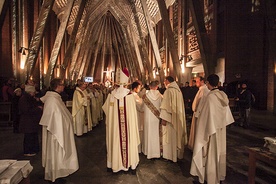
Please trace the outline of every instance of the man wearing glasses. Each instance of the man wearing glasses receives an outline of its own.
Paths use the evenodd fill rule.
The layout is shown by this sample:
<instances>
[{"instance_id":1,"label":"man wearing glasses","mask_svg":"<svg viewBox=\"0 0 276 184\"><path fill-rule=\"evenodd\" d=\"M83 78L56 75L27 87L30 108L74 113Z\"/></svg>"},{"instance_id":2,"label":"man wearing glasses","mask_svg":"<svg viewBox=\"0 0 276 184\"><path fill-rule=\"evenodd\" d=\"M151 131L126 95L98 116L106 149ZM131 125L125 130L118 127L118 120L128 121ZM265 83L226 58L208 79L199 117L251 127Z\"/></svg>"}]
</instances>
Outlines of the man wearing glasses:
<instances>
[{"instance_id":1,"label":"man wearing glasses","mask_svg":"<svg viewBox=\"0 0 276 184\"><path fill-rule=\"evenodd\" d=\"M49 180L53 182L58 178L65 177L77 171L79 167L77 154L74 137L73 129L72 125L73 123L72 116L62 100L60 93L64 91L64 85L63 80L55 78L51 81L50 85L51 91L47 91L45 96L41 97L41 100L44 104L43 114L39 124L43 126L42 133L42 165L45 169L45 180Z\"/></svg>"}]
</instances>

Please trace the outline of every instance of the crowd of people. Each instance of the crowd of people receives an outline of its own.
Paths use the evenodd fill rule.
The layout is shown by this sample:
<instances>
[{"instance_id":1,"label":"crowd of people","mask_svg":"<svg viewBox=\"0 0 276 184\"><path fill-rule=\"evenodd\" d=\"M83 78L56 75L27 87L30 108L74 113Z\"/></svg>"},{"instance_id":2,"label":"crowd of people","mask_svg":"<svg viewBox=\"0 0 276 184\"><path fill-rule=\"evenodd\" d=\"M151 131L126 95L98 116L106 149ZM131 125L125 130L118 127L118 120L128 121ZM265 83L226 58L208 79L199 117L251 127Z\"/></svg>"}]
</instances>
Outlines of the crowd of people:
<instances>
[{"instance_id":1,"label":"crowd of people","mask_svg":"<svg viewBox=\"0 0 276 184\"><path fill-rule=\"evenodd\" d=\"M101 108L103 104L107 92L107 88L103 87L96 83L87 83L81 80L78 80L77 83L76 87L73 93L72 104L72 110L73 122L74 132L77 136L81 136L86 133L92 130L93 127L98 126L99 122L103 120L103 112Z\"/></svg>"},{"instance_id":2,"label":"crowd of people","mask_svg":"<svg viewBox=\"0 0 276 184\"><path fill-rule=\"evenodd\" d=\"M190 171L191 175L198 176L199 182L218 183L226 178L226 126L235 122L229 106L229 97L225 89L219 87L219 77L213 73L206 78L200 77L192 81L192 87L188 82L183 86L179 86L173 77L166 75L162 89L159 81L151 81L148 85L144 85L138 80L130 84L128 70L125 68L117 72L114 85L110 88L97 83L87 83L82 80L78 80L75 86L66 88L63 80L56 78L51 81L49 89L38 91L37 84L32 80L27 80L24 85L17 84L16 88L14 79L9 79L2 88L2 100L12 102L13 126L15 133L24 133L23 150L25 156L35 156L40 150L38 136L40 125L42 126L42 164L45 169L45 179L54 182L57 178L66 177L79 169L75 140L75 136L79 137L89 132L105 119L106 131L107 172L130 171L136 175L136 169L139 163L139 154L144 154L147 159L163 159L175 162L184 157L184 149L186 145L193 153ZM241 126L249 127L250 118L250 111L253 95L247 88L246 83L242 83L241 88L237 93L235 100L239 105ZM191 115L191 129L187 130L186 115ZM66 106L66 101L72 101L72 108L70 112Z\"/></svg>"},{"instance_id":3,"label":"crowd of people","mask_svg":"<svg viewBox=\"0 0 276 184\"><path fill-rule=\"evenodd\" d=\"M23 146L23 154L27 157L34 156L42 150L42 165L45 169L45 179L53 182L58 178L65 177L77 171L79 167L74 134L80 136L89 131L103 120L103 113L101 108L108 89L96 83L86 83L79 79L74 87L70 86L66 88L63 80L56 78L52 80L48 89L39 90L38 84L34 81L29 79L22 85L12 78L10 78L5 83L1 89L1 101L12 103L12 113L13 129L14 133L24 133L24 139L22 140ZM72 108L71 113L66 105L66 101L72 101ZM42 146L39 145L39 132L42 132Z\"/></svg>"}]
</instances>

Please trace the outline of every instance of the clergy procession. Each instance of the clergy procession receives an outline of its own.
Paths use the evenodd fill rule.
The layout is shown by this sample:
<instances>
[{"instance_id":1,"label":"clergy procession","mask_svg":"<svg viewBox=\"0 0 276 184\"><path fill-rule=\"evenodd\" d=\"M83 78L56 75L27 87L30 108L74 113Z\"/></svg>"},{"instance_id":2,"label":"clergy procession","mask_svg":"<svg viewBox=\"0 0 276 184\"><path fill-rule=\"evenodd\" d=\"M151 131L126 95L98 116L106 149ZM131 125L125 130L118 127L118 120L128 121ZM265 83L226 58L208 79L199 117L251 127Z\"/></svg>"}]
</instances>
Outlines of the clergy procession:
<instances>
[{"instance_id":1,"label":"clergy procession","mask_svg":"<svg viewBox=\"0 0 276 184\"><path fill-rule=\"evenodd\" d=\"M25 117L35 117L38 124L42 126L41 139L42 163L44 170L44 180L52 182L70 175L81 169L79 159L76 141L89 134L101 124L105 124L105 138L106 172L116 173L125 172L136 176L136 171L139 166L142 154L150 161L158 160L165 162L176 163L184 157L184 150L188 147L192 152L190 174L197 177L199 183L219 183L225 179L226 173L226 126L234 122L229 106L228 96L222 91L218 89L219 77L213 73L206 78L200 77L196 83L199 88L194 98L192 106L193 114L191 126L186 125L187 118L183 95L181 89L173 77L166 76L164 82L165 89L161 89L162 85L156 80L144 85L138 80L131 83L129 79L130 74L127 68L117 70L114 84L107 86L96 83L88 83L81 79L77 80L75 88L65 88L64 80L57 78L52 79L48 90L37 92L35 88L35 81L29 80L22 90L23 95L19 99L19 111L26 110L26 114L20 114L19 130L25 135L23 143L25 157L32 157L40 153L38 142L38 129L31 131L30 125L34 126L35 120L21 119ZM34 114L30 114L28 109L35 109ZM28 105L30 100L26 101L26 94L28 99L32 99L32 104ZM36 113L40 109L43 113Z\"/></svg>"},{"instance_id":2,"label":"clergy procession","mask_svg":"<svg viewBox=\"0 0 276 184\"><path fill-rule=\"evenodd\" d=\"M160 83L157 81L152 81L147 85L143 85L140 80L129 84L129 71L126 68L117 70L115 84L110 88L98 88L79 79L76 88L73 94L72 105L72 120L64 120L65 125L57 125L58 121L62 120L66 117L55 117L56 112L48 113L58 107L48 109L44 100L50 91L45 94L41 99L45 106L43 115L40 124L43 125L43 145L42 150L45 157L43 163L45 170L45 179L50 180L54 182L56 178L64 177L78 170L78 161L73 134L79 137L91 131L100 123L105 123L106 129L106 162L107 172L117 173L120 171L127 172L136 175L136 170L139 166L140 154L145 155L147 159L153 160L158 159L175 163L184 156L184 150L189 140L189 147L193 152L190 171L191 175L198 176L199 183L219 183L225 179L226 173L226 126L234 122L233 117L228 104L229 102L227 95L218 89L219 78L216 74L209 75L206 81L202 76L199 80L200 89L197 93L193 105L193 109L194 113L192 122L191 131L187 131L185 108L183 96L179 86L172 76L167 76L164 81L165 89L162 95L159 89ZM55 168L56 162L53 166L48 166L53 160L58 162L61 169ZM67 155L67 157L57 157L60 155ZM57 86L64 85L61 81ZM56 119L56 124L51 118ZM67 161L71 162L63 165ZM62 172L62 168L67 170ZM219 115L215 112L221 112ZM68 138L64 138L65 134ZM56 91L59 93L63 91Z\"/></svg>"},{"instance_id":3,"label":"clergy procession","mask_svg":"<svg viewBox=\"0 0 276 184\"><path fill-rule=\"evenodd\" d=\"M25 0L0 0L0 114L0 183L26 184L67 183L124 183L161 184L165 183L210 184L276 183L276 104L276 13L276 0L226 1L204 0L41 0L37 1Z\"/></svg>"},{"instance_id":4,"label":"clergy procession","mask_svg":"<svg viewBox=\"0 0 276 184\"><path fill-rule=\"evenodd\" d=\"M107 163L107 171L116 173L121 170L126 171L131 170L131 174L136 174L136 169L139 163L139 153L143 153L148 159L158 159L162 158L166 161L176 162L184 157L184 149L188 142L184 100L180 88L172 76L166 76L164 83L166 89L162 95L158 90L159 82L155 81L150 82L148 90L138 81L132 82L131 90L127 88L129 75L128 70L125 68L117 73L116 87L108 96L103 106L104 113L106 114L106 131ZM226 175L226 126L235 122L229 107L229 101L227 95L218 88L219 78L217 74L212 74L207 77L206 83L204 78L200 76L199 83L200 89L197 93L193 105L194 112L190 134L189 147L193 152L190 171L191 175L198 177L200 183L219 183L225 179Z\"/></svg>"}]
</instances>

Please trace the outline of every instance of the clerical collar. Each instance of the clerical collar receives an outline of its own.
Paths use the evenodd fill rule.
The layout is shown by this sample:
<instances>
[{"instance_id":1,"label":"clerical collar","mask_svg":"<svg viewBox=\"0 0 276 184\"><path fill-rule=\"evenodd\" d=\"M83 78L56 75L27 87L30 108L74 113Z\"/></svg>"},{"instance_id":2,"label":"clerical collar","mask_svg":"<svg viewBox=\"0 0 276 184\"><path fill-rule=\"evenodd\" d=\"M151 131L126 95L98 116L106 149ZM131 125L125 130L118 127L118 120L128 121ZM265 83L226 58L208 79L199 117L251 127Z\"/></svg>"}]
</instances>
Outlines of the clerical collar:
<instances>
[{"instance_id":1,"label":"clerical collar","mask_svg":"<svg viewBox=\"0 0 276 184\"><path fill-rule=\"evenodd\" d=\"M211 91L218 89L218 87L211 89Z\"/></svg>"}]
</instances>

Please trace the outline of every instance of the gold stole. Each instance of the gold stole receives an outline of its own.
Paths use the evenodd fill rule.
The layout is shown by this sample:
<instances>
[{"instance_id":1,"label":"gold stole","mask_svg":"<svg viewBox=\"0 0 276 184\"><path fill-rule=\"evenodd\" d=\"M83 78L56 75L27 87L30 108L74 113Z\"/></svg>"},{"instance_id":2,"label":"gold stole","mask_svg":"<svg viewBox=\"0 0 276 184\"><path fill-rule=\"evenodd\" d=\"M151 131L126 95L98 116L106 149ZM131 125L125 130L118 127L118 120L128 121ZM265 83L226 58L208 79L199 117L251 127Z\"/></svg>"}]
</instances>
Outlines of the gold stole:
<instances>
[{"instance_id":1,"label":"gold stole","mask_svg":"<svg viewBox=\"0 0 276 184\"><path fill-rule=\"evenodd\" d=\"M118 98L118 106L119 128L120 138L121 154L123 166L126 168L128 167L128 142L127 131L128 131L126 115L126 101L125 97L123 98L124 102L123 101L124 106L122 107L120 107L120 103Z\"/></svg>"}]
</instances>

